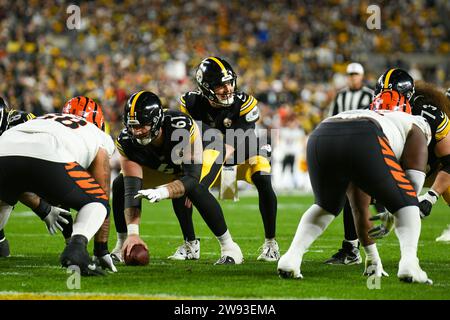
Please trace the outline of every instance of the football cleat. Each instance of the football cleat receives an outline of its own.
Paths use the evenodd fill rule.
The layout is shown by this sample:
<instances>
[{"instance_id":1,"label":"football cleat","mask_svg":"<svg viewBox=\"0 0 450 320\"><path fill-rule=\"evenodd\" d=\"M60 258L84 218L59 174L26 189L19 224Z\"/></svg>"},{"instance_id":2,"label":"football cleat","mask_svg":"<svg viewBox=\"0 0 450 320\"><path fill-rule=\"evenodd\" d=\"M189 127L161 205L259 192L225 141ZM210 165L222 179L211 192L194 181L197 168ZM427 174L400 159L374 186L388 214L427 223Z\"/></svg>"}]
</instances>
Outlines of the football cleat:
<instances>
[{"instance_id":1,"label":"football cleat","mask_svg":"<svg viewBox=\"0 0 450 320\"><path fill-rule=\"evenodd\" d=\"M185 241L183 245L179 246L174 254L168 257L168 259L173 260L198 260L200 257L200 239L195 239L197 240L189 241Z\"/></svg>"},{"instance_id":2,"label":"football cleat","mask_svg":"<svg viewBox=\"0 0 450 320\"><path fill-rule=\"evenodd\" d=\"M450 224L442 233L436 240L438 242L450 242Z\"/></svg>"},{"instance_id":3,"label":"football cleat","mask_svg":"<svg viewBox=\"0 0 450 320\"><path fill-rule=\"evenodd\" d=\"M349 265L360 264L362 263L362 259L358 247L354 247L350 242L344 240L342 244L342 248L329 259L325 261L326 264L335 265Z\"/></svg>"},{"instance_id":4,"label":"football cleat","mask_svg":"<svg viewBox=\"0 0 450 320\"><path fill-rule=\"evenodd\" d=\"M399 263L399 268L397 276L401 281L409 283L414 283L412 282L428 284L432 285L433 281L427 277L427 273L423 271L420 267L418 258L406 259L402 258Z\"/></svg>"},{"instance_id":5,"label":"football cleat","mask_svg":"<svg viewBox=\"0 0 450 320\"><path fill-rule=\"evenodd\" d=\"M0 241L0 258L3 257L8 257L10 256L10 252L9 243L7 239L5 237L4 239L1 243Z\"/></svg>"},{"instance_id":6,"label":"football cleat","mask_svg":"<svg viewBox=\"0 0 450 320\"><path fill-rule=\"evenodd\" d=\"M288 254L284 254L279 260L278 262L277 271L280 278L289 279L289 278L298 279L303 279L303 277L300 270L300 265L296 265L298 264L292 260Z\"/></svg>"},{"instance_id":7,"label":"football cleat","mask_svg":"<svg viewBox=\"0 0 450 320\"><path fill-rule=\"evenodd\" d=\"M124 260L122 255L122 251L123 241L121 241L118 239L115 247L110 254L112 259L115 263L124 263Z\"/></svg>"},{"instance_id":8,"label":"football cleat","mask_svg":"<svg viewBox=\"0 0 450 320\"><path fill-rule=\"evenodd\" d=\"M92 259L93 262L97 265L101 267L105 270L109 270L112 272L116 272L118 271L114 264L114 260L111 255L109 253L102 256L94 256Z\"/></svg>"},{"instance_id":9,"label":"football cleat","mask_svg":"<svg viewBox=\"0 0 450 320\"><path fill-rule=\"evenodd\" d=\"M230 247L226 249L222 248L221 253L221 257L215 264L215 265L234 264L242 264L244 260L243 255L239 246L237 243L233 242L233 243Z\"/></svg>"},{"instance_id":10,"label":"football cleat","mask_svg":"<svg viewBox=\"0 0 450 320\"><path fill-rule=\"evenodd\" d=\"M104 271L102 271L100 267L91 261L89 254L86 247L87 245L87 240L85 236L79 235L74 235L71 239L69 243L65 248L63 252L60 257L60 261L62 266L67 268L73 266L78 267L82 276L88 276L105 275Z\"/></svg>"},{"instance_id":11,"label":"football cleat","mask_svg":"<svg viewBox=\"0 0 450 320\"><path fill-rule=\"evenodd\" d=\"M271 262L277 261L280 259L280 255L278 243L274 240L270 240L272 241L266 241L261 248L261 253L256 260L260 261Z\"/></svg>"}]
</instances>

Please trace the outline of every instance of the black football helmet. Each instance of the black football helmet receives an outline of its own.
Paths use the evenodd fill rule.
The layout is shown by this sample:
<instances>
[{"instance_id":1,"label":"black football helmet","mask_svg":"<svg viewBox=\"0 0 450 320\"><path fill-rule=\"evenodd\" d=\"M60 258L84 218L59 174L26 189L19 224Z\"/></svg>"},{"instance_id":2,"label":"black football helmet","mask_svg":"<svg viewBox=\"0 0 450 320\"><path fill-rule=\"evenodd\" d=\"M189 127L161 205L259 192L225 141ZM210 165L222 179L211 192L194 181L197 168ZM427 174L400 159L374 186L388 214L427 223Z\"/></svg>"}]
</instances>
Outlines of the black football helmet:
<instances>
[{"instance_id":1,"label":"black football helmet","mask_svg":"<svg viewBox=\"0 0 450 320\"><path fill-rule=\"evenodd\" d=\"M4 133L3 132L7 130L7 125L8 125L7 121L9 109L9 107L6 101L1 97L0 98L0 135Z\"/></svg>"},{"instance_id":2,"label":"black football helmet","mask_svg":"<svg viewBox=\"0 0 450 320\"><path fill-rule=\"evenodd\" d=\"M7 130L19 124L27 122L27 121L35 118L34 114L23 111L16 110L12 109L9 109L9 107L5 100L0 97L0 136Z\"/></svg>"},{"instance_id":3,"label":"black football helmet","mask_svg":"<svg viewBox=\"0 0 450 320\"><path fill-rule=\"evenodd\" d=\"M158 96L152 92L146 91L142 91L132 94L125 106L124 111L124 123L130 135L137 140L138 144L146 145L158 136L164 119L162 104ZM133 127L139 127L141 126L150 126L150 130L147 136L133 136L132 131Z\"/></svg>"},{"instance_id":4,"label":"black football helmet","mask_svg":"<svg viewBox=\"0 0 450 320\"><path fill-rule=\"evenodd\" d=\"M234 102L234 98L237 88L236 84L237 76L228 62L223 59L216 57L208 57L201 62L197 68L196 74L195 76L197 84L203 95L211 101L215 106L224 107L229 107ZM226 99L219 99L215 93L214 89L228 82L230 82L234 90L231 96Z\"/></svg>"},{"instance_id":5,"label":"black football helmet","mask_svg":"<svg viewBox=\"0 0 450 320\"><path fill-rule=\"evenodd\" d=\"M450 88L448 88L445 94L446 94L446 96L450 101Z\"/></svg>"},{"instance_id":6,"label":"black football helmet","mask_svg":"<svg viewBox=\"0 0 450 320\"><path fill-rule=\"evenodd\" d=\"M414 94L415 91L414 80L406 71L398 68L391 68L381 75L378 80L375 89L374 95L376 96L383 91L390 90L394 90L407 98L407 100L410 100Z\"/></svg>"}]
</instances>

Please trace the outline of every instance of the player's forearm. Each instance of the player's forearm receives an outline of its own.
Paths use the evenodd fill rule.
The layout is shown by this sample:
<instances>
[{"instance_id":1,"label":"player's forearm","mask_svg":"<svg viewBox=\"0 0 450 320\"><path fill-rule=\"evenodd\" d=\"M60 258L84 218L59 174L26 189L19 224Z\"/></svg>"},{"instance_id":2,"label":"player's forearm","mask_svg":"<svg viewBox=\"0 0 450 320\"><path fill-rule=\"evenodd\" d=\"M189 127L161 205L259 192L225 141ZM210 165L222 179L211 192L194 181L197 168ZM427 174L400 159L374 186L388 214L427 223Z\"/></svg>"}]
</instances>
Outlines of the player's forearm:
<instances>
[{"instance_id":1,"label":"player's forearm","mask_svg":"<svg viewBox=\"0 0 450 320\"><path fill-rule=\"evenodd\" d=\"M132 224L138 225L140 224L141 210L138 208L132 207L130 208L126 208L125 211L125 215L126 223L127 225Z\"/></svg>"},{"instance_id":2,"label":"player's forearm","mask_svg":"<svg viewBox=\"0 0 450 320\"><path fill-rule=\"evenodd\" d=\"M432 189L439 195L441 195L449 188L450 184L450 174L442 170L440 171L439 171L431 188Z\"/></svg>"},{"instance_id":3,"label":"player's forearm","mask_svg":"<svg viewBox=\"0 0 450 320\"><path fill-rule=\"evenodd\" d=\"M88 171L90 172L96 181L104 191L108 198L110 194L110 184L111 170L110 166L109 157L104 153L98 155Z\"/></svg>"},{"instance_id":4,"label":"player's forearm","mask_svg":"<svg viewBox=\"0 0 450 320\"><path fill-rule=\"evenodd\" d=\"M40 197L33 193L27 192L26 192L19 196L19 201L28 207L33 210L37 209L40 203Z\"/></svg>"}]
</instances>

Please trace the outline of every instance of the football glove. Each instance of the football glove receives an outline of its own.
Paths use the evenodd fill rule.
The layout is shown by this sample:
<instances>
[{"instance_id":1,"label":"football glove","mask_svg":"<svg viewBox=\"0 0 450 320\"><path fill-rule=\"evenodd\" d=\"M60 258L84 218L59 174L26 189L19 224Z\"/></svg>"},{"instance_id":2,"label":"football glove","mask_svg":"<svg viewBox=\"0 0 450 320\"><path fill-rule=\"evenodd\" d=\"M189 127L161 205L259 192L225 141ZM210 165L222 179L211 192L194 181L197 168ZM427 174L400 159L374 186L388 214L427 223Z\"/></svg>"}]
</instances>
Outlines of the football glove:
<instances>
[{"instance_id":1,"label":"football glove","mask_svg":"<svg viewBox=\"0 0 450 320\"><path fill-rule=\"evenodd\" d=\"M381 261L382 260L374 261L371 260L366 257L365 264L365 269L363 275L365 276L369 276L374 275L377 277L383 277L381 276L389 277L388 273L384 271Z\"/></svg>"},{"instance_id":2,"label":"football glove","mask_svg":"<svg viewBox=\"0 0 450 320\"><path fill-rule=\"evenodd\" d=\"M113 272L117 272L117 269L110 254L109 253L99 257L98 256L94 256L93 259L94 263L101 266L103 269L107 269Z\"/></svg>"},{"instance_id":3,"label":"football glove","mask_svg":"<svg viewBox=\"0 0 450 320\"><path fill-rule=\"evenodd\" d=\"M381 224L370 229L368 232L369 237L373 239L378 239L382 238L386 236L391 232L394 227L394 225L395 219L393 215L387 211L381 213L379 213L369 218L369 220L374 221L380 220Z\"/></svg>"},{"instance_id":4,"label":"football glove","mask_svg":"<svg viewBox=\"0 0 450 320\"><path fill-rule=\"evenodd\" d=\"M167 188L163 187L164 188L149 189L139 190L137 194L133 197L136 199L146 198L148 200L152 203L159 202L160 200L168 198L169 194Z\"/></svg>"},{"instance_id":5,"label":"football glove","mask_svg":"<svg viewBox=\"0 0 450 320\"><path fill-rule=\"evenodd\" d=\"M439 198L439 195L432 189L431 188L428 192L423 195L419 196L418 201L419 199L419 206L421 218L423 219L430 215L432 208L432 206L436 203Z\"/></svg>"},{"instance_id":6,"label":"football glove","mask_svg":"<svg viewBox=\"0 0 450 320\"><path fill-rule=\"evenodd\" d=\"M64 209L58 207L52 206L51 207L50 212L43 219L47 227L48 231L51 235L57 234L57 230L63 231L63 229L60 223L67 224L70 222L66 219L69 214L70 217L70 212Z\"/></svg>"}]
</instances>

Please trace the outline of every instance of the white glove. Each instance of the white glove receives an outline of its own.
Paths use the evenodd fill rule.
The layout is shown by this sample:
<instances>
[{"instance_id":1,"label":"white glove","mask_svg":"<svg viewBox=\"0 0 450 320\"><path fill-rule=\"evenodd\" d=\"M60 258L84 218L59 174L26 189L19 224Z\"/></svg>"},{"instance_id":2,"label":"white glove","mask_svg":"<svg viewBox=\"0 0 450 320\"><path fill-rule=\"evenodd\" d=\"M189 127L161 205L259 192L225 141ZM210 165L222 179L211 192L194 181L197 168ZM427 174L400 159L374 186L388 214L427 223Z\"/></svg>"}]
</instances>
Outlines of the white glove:
<instances>
[{"instance_id":1,"label":"white glove","mask_svg":"<svg viewBox=\"0 0 450 320\"><path fill-rule=\"evenodd\" d=\"M117 269L110 254L107 254L100 257L94 256L93 260L95 260L93 261L102 267L102 268L107 269L113 272L117 272Z\"/></svg>"},{"instance_id":2,"label":"white glove","mask_svg":"<svg viewBox=\"0 0 450 320\"><path fill-rule=\"evenodd\" d=\"M380 220L381 224L372 228L368 231L369 237L373 239L379 239L384 237L388 235L392 230L394 228L395 218L392 214L387 211L385 211L369 218L369 220L373 221Z\"/></svg>"},{"instance_id":3,"label":"white glove","mask_svg":"<svg viewBox=\"0 0 450 320\"><path fill-rule=\"evenodd\" d=\"M149 189L139 190L137 194L133 197L136 199L146 198L148 200L152 203L159 202L160 200L168 198L169 194L168 190L165 186L160 188L154 189Z\"/></svg>"},{"instance_id":4,"label":"white glove","mask_svg":"<svg viewBox=\"0 0 450 320\"><path fill-rule=\"evenodd\" d=\"M64 215L70 215L70 212L64 209L58 207L52 206L47 216L43 219L47 227L48 231L51 235L53 235L57 232L58 228L61 232L63 229L60 224L60 223L67 224L70 222L65 218L64 219Z\"/></svg>"},{"instance_id":5,"label":"white glove","mask_svg":"<svg viewBox=\"0 0 450 320\"><path fill-rule=\"evenodd\" d=\"M376 277L380 277L384 276L389 277L388 273L385 272L382 265L381 260L375 261L370 260L366 256L365 263L365 269L363 275L366 276L375 275Z\"/></svg>"},{"instance_id":6,"label":"white glove","mask_svg":"<svg viewBox=\"0 0 450 320\"><path fill-rule=\"evenodd\" d=\"M428 192L418 197L420 212L421 217L422 219L430 215L432 208L432 206L436 203L439 198L439 194L432 189L431 188Z\"/></svg>"}]
</instances>

